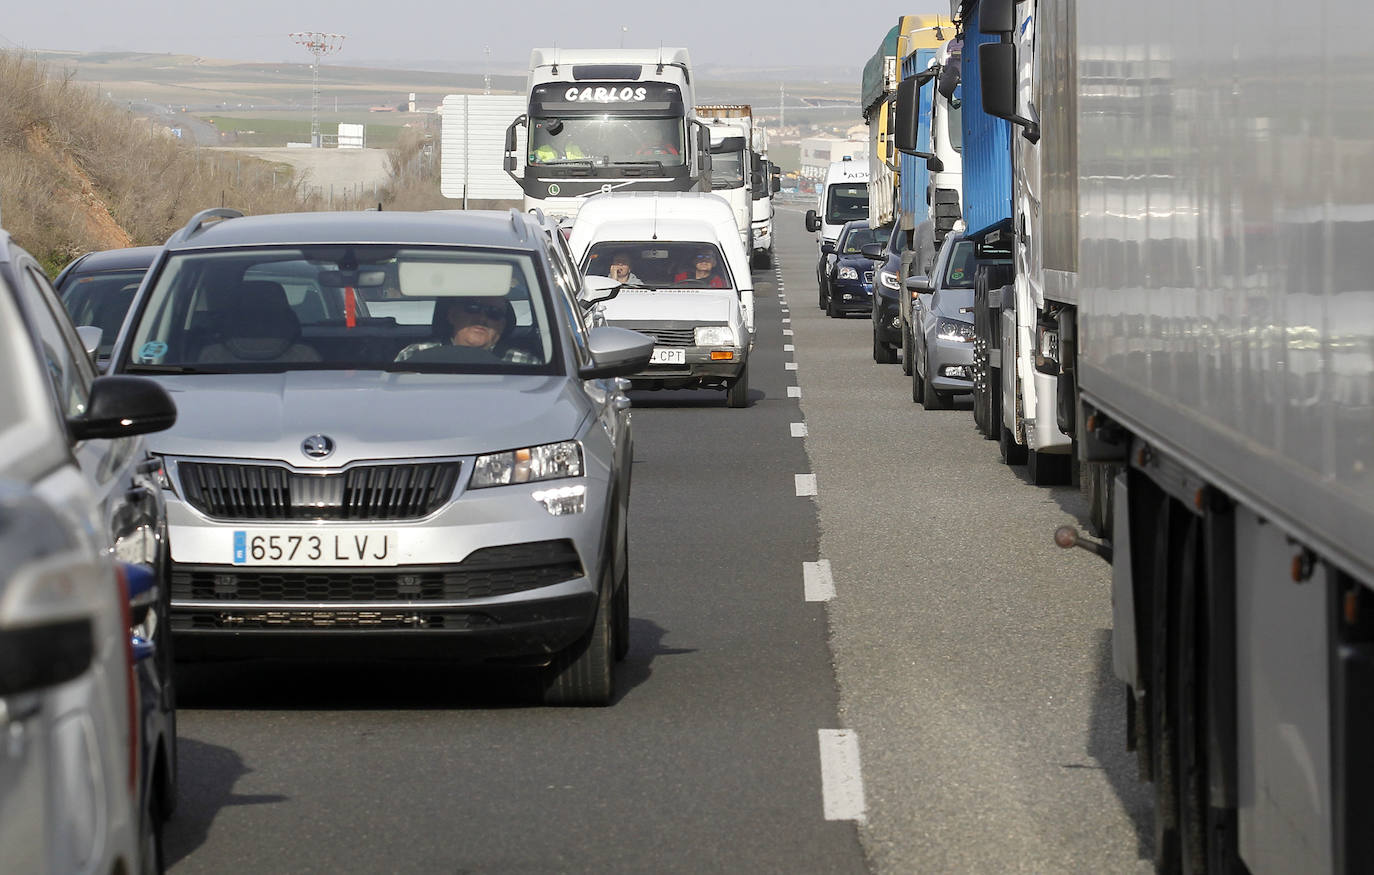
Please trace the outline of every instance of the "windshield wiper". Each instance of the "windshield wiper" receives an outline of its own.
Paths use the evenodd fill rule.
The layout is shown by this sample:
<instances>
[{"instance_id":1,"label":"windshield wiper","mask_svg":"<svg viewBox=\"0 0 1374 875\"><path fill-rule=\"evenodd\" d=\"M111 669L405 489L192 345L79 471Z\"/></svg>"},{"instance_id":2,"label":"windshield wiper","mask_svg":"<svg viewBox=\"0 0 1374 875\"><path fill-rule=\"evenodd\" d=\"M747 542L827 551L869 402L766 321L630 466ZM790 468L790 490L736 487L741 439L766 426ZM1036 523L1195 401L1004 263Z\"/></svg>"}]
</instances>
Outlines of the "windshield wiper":
<instances>
[{"instance_id":1,"label":"windshield wiper","mask_svg":"<svg viewBox=\"0 0 1374 875\"><path fill-rule=\"evenodd\" d=\"M166 364L154 364L146 363L131 365L126 369L126 373L182 374L221 374L227 372L217 369L206 369L182 365Z\"/></svg>"},{"instance_id":2,"label":"windshield wiper","mask_svg":"<svg viewBox=\"0 0 1374 875\"><path fill-rule=\"evenodd\" d=\"M594 159L587 158L583 159L557 159L538 162L538 166L594 166Z\"/></svg>"}]
</instances>

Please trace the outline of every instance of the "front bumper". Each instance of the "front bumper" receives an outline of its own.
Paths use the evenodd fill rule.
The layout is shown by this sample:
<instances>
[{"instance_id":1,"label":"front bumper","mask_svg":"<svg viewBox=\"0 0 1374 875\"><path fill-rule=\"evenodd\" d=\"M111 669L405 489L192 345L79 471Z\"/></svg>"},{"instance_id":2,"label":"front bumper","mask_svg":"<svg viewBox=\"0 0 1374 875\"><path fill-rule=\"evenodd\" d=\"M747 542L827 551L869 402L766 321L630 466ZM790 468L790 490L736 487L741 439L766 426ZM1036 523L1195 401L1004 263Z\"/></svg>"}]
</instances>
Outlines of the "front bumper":
<instances>
[{"instance_id":1,"label":"front bumper","mask_svg":"<svg viewBox=\"0 0 1374 875\"><path fill-rule=\"evenodd\" d=\"M934 343L928 347L928 360L929 372L926 377L933 389L943 392L954 392L963 393L972 391L973 343L944 340L937 337Z\"/></svg>"},{"instance_id":2,"label":"front bumper","mask_svg":"<svg viewBox=\"0 0 1374 875\"><path fill-rule=\"evenodd\" d=\"M872 309L874 313L874 329L877 340L895 347L900 347L902 343L899 303L897 299L878 294L874 298Z\"/></svg>"},{"instance_id":3,"label":"front bumper","mask_svg":"<svg viewBox=\"0 0 1374 875\"><path fill-rule=\"evenodd\" d=\"M833 307L838 311L844 313L871 313L873 302L873 294L872 285L854 280L832 280L830 290L830 297Z\"/></svg>"},{"instance_id":4,"label":"front bumper","mask_svg":"<svg viewBox=\"0 0 1374 875\"><path fill-rule=\"evenodd\" d=\"M743 349L728 347L692 347L683 347L685 362L681 364L651 364L646 370L631 377L632 388L724 388L740 375L747 362L747 354ZM713 354L718 356L730 353L731 359L712 358Z\"/></svg>"},{"instance_id":5,"label":"front bumper","mask_svg":"<svg viewBox=\"0 0 1374 875\"><path fill-rule=\"evenodd\" d=\"M598 572L604 565L611 477L588 453L584 478L466 490L472 462L466 460L453 499L425 519L331 522L213 520L169 492L167 501L171 566L170 622L179 655L326 655L332 646L347 654L361 640L379 643L368 655L418 656L423 648L453 660L543 658L571 644L590 625L596 609ZM235 551L237 532L252 538L255 532L289 533L344 541L383 532L394 539L387 563L328 558L327 564L261 565ZM554 517L533 494L571 484L587 487L583 511ZM340 638L354 644L327 644Z\"/></svg>"}]
</instances>

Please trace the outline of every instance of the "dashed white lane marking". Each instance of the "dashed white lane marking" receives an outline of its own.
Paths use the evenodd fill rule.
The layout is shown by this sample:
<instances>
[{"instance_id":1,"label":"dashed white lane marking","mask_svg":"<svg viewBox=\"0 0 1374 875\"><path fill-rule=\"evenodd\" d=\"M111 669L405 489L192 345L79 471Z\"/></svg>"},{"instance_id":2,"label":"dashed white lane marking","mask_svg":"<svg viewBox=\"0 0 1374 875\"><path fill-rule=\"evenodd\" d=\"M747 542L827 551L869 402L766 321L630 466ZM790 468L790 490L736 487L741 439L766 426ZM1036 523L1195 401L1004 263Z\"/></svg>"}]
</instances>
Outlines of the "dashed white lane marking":
<instances>
[{"instance_id":1,"label":"dashed white lane marking","mask_svg":"<svg viewBox=\"0 0 1374 875\"><path fill-rule=\"evenodd\" d=\"M808 434L808 427L806 423L802 422L795 422L790 424L791 430L791 436L795 438L805 438Z\"/></svg>"},{"instance_id":2,"label":"dashed white lane marking","mask_svg":"<svg viewBox=\"0 0 1374 875\"><path fill-rule=\"evenodd\" d=\"M783 336L793 336L794 333L792 329L786 327L783 331Z\"/></svg>"},{"instance_id":3,"label":"dashed white lane marking","mask_svg":"<svg viewBox=\"0 0 1374 875\"><path fill-rule=\"evenodd\" d=\"M795 348L793 344L783 344L783 352L793 352Z\"/></svg>"},{"instance_id":4,"label":"dashed white lane marking","mask_svg":"<svg viewBox=\"0 0 1374 875\"><path fill-rule=\"evenodd\" d=\"M814 496L817 495L816 475L812 474L794 474L796 495L800 497Z\"/></svg>"},{"instance_id":5,"label":"dashed white lane marking","mask_svg":"<svg viewBox=\"0 0 1374 875\"><path fill-rule=\"evenodd\" d=\"M790 324L790 317L784 316L781 320L783 324ZM785 307L783 312L786 312Z\"/></svg>"},{"instance_id":6,"label":"dashed white lane marking","mask_svg":"<svg viewBox=\"0 0 1374 875\"><path fill-rule=\"evenodd\" d=\"M787 386L787 396L791 398L801 398L801 391L799 386Z\"/></svg>"},{"instance_id":7,"label":"dashed white lane marking","mask_svg":"<svg viewBox=\"0 0 1374 875\"><path fill-rule=\"evenodd\" d=\"M785 370L792 371L797 370L797 362L786 362L785 365Z\"/></svg>"},{"instance_id":8,"label":"dashed white lane marking","mask_svg":"<svg viewBox=\"0 0 1374 875\"><path fill-rule=\"evenodd\" d=\"M833 600L836 595L830 560L823 559L816 562L803 562L804 590L806 602L823 602Z\"/></svg>"},{"instance_id":9,"label":"dashed white lane marking","mask_svg":"<svg viewBox=\"0 0 1374 875\"><path fill-rule=\"evenodd\" d=\"M863 823L866 817L866 810L857 734L851 730L834 730L818 729L821 766L824 814L826 821L848 820Z\"/></svg>"}]
</instances>

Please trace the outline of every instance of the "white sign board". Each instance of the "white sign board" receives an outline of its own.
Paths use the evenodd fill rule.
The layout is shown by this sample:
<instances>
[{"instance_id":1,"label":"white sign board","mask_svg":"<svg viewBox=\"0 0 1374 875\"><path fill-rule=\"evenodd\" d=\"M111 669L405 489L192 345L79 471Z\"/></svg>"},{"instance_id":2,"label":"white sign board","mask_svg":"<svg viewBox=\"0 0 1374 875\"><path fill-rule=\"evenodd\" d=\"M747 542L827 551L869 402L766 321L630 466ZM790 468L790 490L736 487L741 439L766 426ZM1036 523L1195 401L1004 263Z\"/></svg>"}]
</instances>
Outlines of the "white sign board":
<instances>
[{"instance_id":1,"label":"white sign board","mask_svg":"<svg viewBox=\"0 0 1374 875\"><path fill-rule=\"evenodd\" d=\"M337 147L341 149L362 149L365 145L365 126L361 124L353 124L339 123L337 134Z\"/></svg>"},{"instance_id":2,"label":"white sign board","mask_svg":"<svg viewBox=\"0 0 1374 875\"><path fill-rule=\"evenodd\" d=\"M447 95L443 101L441 138L442 152L441 175L441 193L447 198L494 199L521 200L523 191L503 168L506 132L511 123L527 109L524 95ZM517 128L517 156L523 156L526 142L525 127Z\"/></svg>"}]
</instances>

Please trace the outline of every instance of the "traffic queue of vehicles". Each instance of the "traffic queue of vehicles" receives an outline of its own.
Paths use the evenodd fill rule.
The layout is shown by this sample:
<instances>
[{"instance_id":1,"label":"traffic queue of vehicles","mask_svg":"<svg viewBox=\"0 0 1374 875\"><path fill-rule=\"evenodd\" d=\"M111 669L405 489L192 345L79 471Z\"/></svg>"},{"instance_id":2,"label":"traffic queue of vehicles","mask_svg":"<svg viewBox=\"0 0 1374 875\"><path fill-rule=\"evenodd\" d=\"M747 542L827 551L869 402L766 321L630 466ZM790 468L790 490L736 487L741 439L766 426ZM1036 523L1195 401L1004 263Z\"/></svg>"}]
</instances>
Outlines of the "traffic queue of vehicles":
<instances>
[{"instance_id":1,"label":"traffic queue of vehicles","mask_svg":"<svg viewBox=\"0 0 1374 875\"><path fill-rule=\"evenodd\" d=\"M903 359L915 400L931 411L971 394L975 427L1039 485L1081 485L1097 544L1067 526L1054 534L1061 547L1082 546L1112 562L1113 670L1127 692L1126 739L1155 795L1154 855L1158 872L1365 872L1374 856L1374 760L1360 743L1374 732L1374 437L1374 251L1366 244L1374 219L1374 187L1368 174L1330 173L1333 156L1367 164L1374 154L1374 96L1362 83L1374 64L1358 32L1371 23L1368 6L1349 0L1324 0L1308 11L1323 32L1317 44L1281 40L1266 19L1212 6L1059 0L951 0L949 17L904 16L884 38L864 77L864 107L875 134L867 222L894 235L867 250L878 271L897 263ZM887 305L874 294L874 360L890 362ZM1294 67L1306 98L1275 101L1273 70ZM824 192L806 227L819 233L829 206ZM833 260L822 232L817 276ZM918 34L934 31L944 44L919 46Z\"/></svg>"},{"instance_id":2,"label":"traffic queue of vehicles","mask_svg":"<svg viewBox=\"0 0 1374 875\"><path fill-rule=\"evenodd\" d=\"M0 755L0 858L24 871L162 871L162 826L176 803L175 659L292 655L327 657L341 653L527 665L545 704L606 705L615 697L615 666L630 650L630 586L627 553L633 445L628 388L724 388L727 407L747 407L754 310L751 261L771 260L771 196L778 184L746 109L726 108L717 139L694 115L685 49L647 53L535 51L531 86L528 182L541 173L536 201L565 212L321 213L248 217L228 208L204 210L162 245L88 254L69 264L53 289L34 261L0 232L0 358L11 378L2 388L0 472L0 724L9 742ZM711 192L712 145L730 185L738 204ZM630 191L602 193L606 178L641 179ZM626 104L612 124L609 103Z\"/></svg>"}]
</instances>

